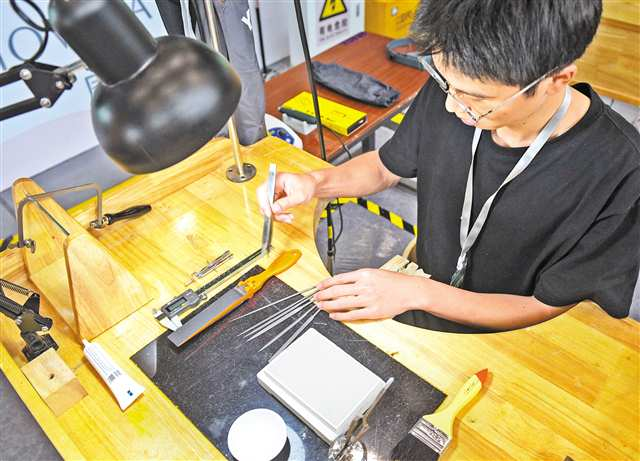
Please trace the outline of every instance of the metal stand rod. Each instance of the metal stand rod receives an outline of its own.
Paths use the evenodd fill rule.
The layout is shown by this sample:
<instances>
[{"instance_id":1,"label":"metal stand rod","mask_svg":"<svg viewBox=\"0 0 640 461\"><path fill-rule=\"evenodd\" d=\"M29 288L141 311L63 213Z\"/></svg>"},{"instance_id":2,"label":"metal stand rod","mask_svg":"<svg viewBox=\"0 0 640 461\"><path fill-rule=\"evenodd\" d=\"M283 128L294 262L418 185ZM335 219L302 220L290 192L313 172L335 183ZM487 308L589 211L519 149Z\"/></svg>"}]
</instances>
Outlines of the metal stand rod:
<instances>
[{"instance_id":1,"label":"metal stand rod","mask_svg":"<svg viewBox=\"0 0 640 461\"><path fill-rule=\"evenodd\" d=\"M235 182L243 182L252 178L255 174L255 168L253 165L245 164L242 159L239 141L233 115L229 119L227 125L229 134L229 138L232 144L235 167L236 171L228 171L227 177ZM220 52L215 19L212 1L206 0L204 2L207 25L209 29L209 33L212 47L216 52ZM245 166L249 171L245 172Z\"/></svg>"},{"instance_id":2,"label":"metal stand rod","mask_svg":"<svg viewBox=\"0 0 640 461\"><path fill-rule=\"evenodd\" d=\"M228 127L229 137L231 141L235 165L239 176L243 179L246 177L244 168L244 164L241 157L240 147L238 135L235 127L234 118L233 114L228 121Z\"/></svg>"},{"instance_id":3,"label":"metal stand rod","mask_svg":"<svg viewBox=\"0 0 640 461\"><path fill-rule=\"evenodd\" d=\"M320 111L315 80L308 44L300 0L294 0L294 6L305 62L309 84L311 91L315 117L317 125L318 140L319 140L322 159L326 162L328 161L324 139L323 126ZM333 234L333 224L331 203L326 207L327 217L327 268L330 274L334 276L334 267L336 250L335 247L335 242Z\"/></svg>"}]
</instances>

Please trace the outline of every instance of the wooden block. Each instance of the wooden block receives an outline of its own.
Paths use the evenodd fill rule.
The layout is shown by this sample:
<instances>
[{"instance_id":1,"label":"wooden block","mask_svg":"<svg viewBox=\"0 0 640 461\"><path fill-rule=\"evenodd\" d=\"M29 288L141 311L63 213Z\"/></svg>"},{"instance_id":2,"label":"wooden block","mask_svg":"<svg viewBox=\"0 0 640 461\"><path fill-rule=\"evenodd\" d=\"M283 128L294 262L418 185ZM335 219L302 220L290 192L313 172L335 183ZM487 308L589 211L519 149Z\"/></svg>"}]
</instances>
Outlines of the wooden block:
<instances>
[{"instance_id":1,"label":"wooden block","mask_svg":"<svg viewBox=\"0 0 640 461\"><path fill-rule=\"evenodd\" d=\"M405 256L396 255L384 264L381 268L382 269L394 272L405 273L403 274L419 276L426 278L430 278L431 276L423 271L418 265L413 262L410 262Z\"/></svg>"},{"instance_id":2,"label":"wooden block","mask_svg":"<svg viewBox=\"0 0 640 461\"><path fill-rule=\"evenodd\" d=\"M402 269L400 268L408 262L403 256L397 255L393 257L382 266L381 265L381 269L387 270L393 272L398 272Z\"/></svg>"},{"instance_id":3,"label":"wooden block","mask_svg":"<svg viewBox=\"0 0 640 461\"><path fill-rule=\"evenodd\" d=\"M104 245L87 233L69 237L65 243L67 270L76 322L75 328L79 338L92 339L150 301L142 286L126 268L109 254Z\"/></svg>"},{"instance_id":4,"label":"wooden block","mask_svg":"<svg viewBox=\"0 0 640 461\"><path fill-rule=\"evenodd\" d=\"M75 375L54 349L49 349L22 367L22 371L34 388L56 416L60 415L88 394Z\"/></svg>"}]
</instances>

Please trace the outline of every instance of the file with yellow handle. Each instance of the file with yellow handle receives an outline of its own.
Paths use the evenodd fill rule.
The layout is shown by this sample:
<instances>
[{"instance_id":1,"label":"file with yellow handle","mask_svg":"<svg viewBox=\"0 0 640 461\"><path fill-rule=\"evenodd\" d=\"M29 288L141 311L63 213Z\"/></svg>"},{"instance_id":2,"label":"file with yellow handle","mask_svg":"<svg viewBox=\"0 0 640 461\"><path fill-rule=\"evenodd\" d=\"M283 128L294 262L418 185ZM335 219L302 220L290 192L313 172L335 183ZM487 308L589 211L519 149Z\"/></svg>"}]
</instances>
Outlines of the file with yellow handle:
<instances>
[{"instance_id":1,"label":"file with yellow handle","mask_svg":"<svg viewBox=\"0 0 640 461\"><path fill-rule=\"evenodd\" d=\"M270 278L285 271L296 263L302 255L298 249L283 252L269 265L265 271L241 281L234 287L227 291L210 305L203 309L168 336L170 342L179 347L231 312L245 301L251 298L266 282Z\"/></svg>"}]
</instances>

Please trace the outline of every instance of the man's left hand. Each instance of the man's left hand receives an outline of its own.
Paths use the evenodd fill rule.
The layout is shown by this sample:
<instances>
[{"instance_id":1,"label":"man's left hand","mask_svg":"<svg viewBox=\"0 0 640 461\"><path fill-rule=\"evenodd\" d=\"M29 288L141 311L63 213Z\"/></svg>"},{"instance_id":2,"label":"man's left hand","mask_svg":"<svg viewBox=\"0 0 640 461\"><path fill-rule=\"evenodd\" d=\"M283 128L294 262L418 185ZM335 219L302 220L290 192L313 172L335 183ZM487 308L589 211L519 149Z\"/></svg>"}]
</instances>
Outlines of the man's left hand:
<instances>
[{"instance_id":1,"label":"man's left hand","mask_svg":"<svg viewBox=\"0 0 640 461\"><path fill-rule=\"evenodd\" d=\"M380 269L362 269L357 271L336 275L316 285L319 291L313 296L319 308L329 312L332 319L342 321L391 318L408 310L420 308L420 300L423 296L425 283L429 280L422 277L407 275Z\"/></svg>"}]
</instances>

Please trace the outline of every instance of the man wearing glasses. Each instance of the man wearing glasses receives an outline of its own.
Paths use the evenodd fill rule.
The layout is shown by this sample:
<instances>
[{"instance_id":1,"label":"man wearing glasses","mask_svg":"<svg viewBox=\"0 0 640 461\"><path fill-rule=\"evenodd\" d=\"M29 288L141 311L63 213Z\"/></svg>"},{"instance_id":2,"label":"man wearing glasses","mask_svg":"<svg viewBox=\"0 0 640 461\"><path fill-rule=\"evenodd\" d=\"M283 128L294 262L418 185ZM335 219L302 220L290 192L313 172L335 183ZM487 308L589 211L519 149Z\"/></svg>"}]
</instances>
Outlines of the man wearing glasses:
<instances>
[{"instance_id":1,"label":"man wearing glasses","mask_svg":"<svg viewBox=\"0 0 640 461\"><path fill-rule=\"evenodd\" d=\"M601 14L601 0L541 1L501 0L423 0L413 26L413 36L424 52L420 62L431 78L419 93L394 137L377 151L366 153L337 167L299 175L280 173L277 178L276 201L271 210L262 187L258 194L263 211L286 223L292 220L290 208L316 197L363 196L395 185L401 177L418 177L418 262L432 280L372 269L340 274L320 283L316 301L337 320L395 318L423 327L448 331L494 331L525 327L555 317L582 300L591 298L613 317L627 317L638 272L640 253L640 134L605 104L587 83L570 85L576 75L576 62L594 37Z\"/></svg>"}]
</instances>

